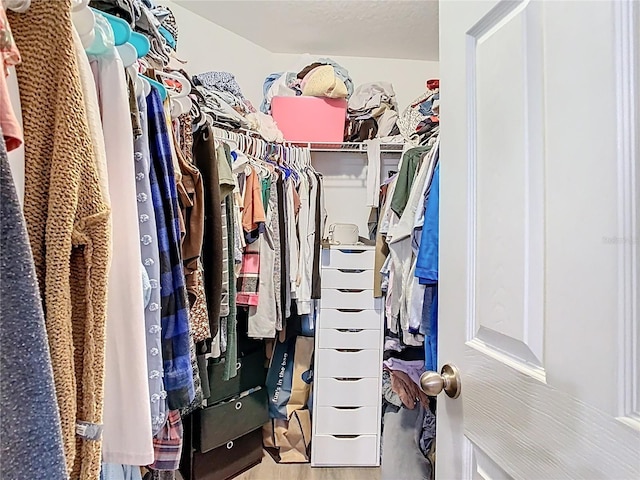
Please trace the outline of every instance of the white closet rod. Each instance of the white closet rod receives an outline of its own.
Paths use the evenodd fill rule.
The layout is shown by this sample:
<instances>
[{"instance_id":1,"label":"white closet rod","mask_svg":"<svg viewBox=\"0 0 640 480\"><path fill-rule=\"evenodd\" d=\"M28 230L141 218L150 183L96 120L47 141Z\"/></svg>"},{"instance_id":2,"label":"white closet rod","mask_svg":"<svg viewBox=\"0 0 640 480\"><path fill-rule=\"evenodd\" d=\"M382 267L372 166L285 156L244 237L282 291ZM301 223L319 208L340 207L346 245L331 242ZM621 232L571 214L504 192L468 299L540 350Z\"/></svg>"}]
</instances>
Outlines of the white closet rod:
<instances>
[{"instance_id":1,"label":"white closet rod","mask_svg":"<svg viewBox=\"0 0 640 480\"><path fill-rule=\"evenodd\" d=\"M305 146L313 152L343 152L347 151L352 152L363 153L367 153L367 144L360 142L291 142L292 144L300 146ZM380 153L401 153L405 144L388 143L380 145Z\"/></svg>"},{"instance_id":2,"label":"white closet rod","mask_svg":"<svg viewBox=\"0 0 640 480\"><path fill-rule=\"evenodd\" d=\"M362 142L307 142L285 141L282 146L291 146L306 147L313 152L330 152L345 151L363 153L367 153L367 145ZM214 126L229 131L243 134L257 138L262 139L259 133L254 131L243 128L234 128L224 123L213 120L210 123ZM402 153L404 144L400 143L382 143L380 146L380 153Z\"/></svg>"}]
</instances>

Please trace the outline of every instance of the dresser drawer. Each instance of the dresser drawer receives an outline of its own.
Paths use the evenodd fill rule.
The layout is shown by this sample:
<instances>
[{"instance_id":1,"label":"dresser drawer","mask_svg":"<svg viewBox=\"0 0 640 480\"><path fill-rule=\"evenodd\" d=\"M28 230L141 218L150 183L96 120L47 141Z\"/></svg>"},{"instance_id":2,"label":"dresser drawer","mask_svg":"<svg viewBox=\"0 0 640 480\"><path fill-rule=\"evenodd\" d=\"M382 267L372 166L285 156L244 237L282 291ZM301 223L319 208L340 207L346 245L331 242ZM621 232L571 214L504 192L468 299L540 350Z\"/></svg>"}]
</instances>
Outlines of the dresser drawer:
<instances>
[{"instance_id":1,"label":"dresser drawer","mask_svg":"<svg viewBox=\"0 0 640 480\"><path fill-rule=\"evenodd\" d=\"M381 330L367 330L321 329L319 332L319 348L342 349L381 349Z\"/></svg>"},{"instance_id":2,"label":"dresser drawer","mask_svg":"<svg viewBox=\"0 0 640 480\"><path fill-rule=\"evenodd\" d=\"M339 269L323 268L321 281L322 283L322 288L339 289L373 289L374 283L374 274L373 270Z\"/></svg>"},{"instance_id":3,"label":"dresser drawer","mask_svg":"<svg viewBox=\"0 0 640 480\"><path fill-rule=\"evenodd\" d=\"M362 378L358 379L344 380L333 378L316 378L314 390L315 392L315 403L318 407L325 406L378 406L381 402L379 386L381 381L377 378Z\"/></svg>"},{"instance_id":4,"label":"dresser drawer","mask_svg":"<svg viewBox=\"0 0 640 480\"><path fill-rule=\"evenodd\" d=\"M211 395L206 404L211 405L234 396L258 386L264 386L266 377L265 358L263 348L248 355L239 358L237 363L238 371L237 375L227 381L223 380L223 376L225 365L224 359L217 363L210 359L208 366L208 372Z\"/></svg>"},{"instance_id":5,"label":"dresser drawer","mask_svg":"<svg viewBox=\"0 0 640 480\"><path fill-rule=\"evenodd\" d=\"M335 309L324 308L320 310L319 323L319 328L360 329L366 329L381 330L381 312L377 310L353 310L345 309L341 310Z\"/></svg>"},{"instance_id":6,"label":"dresser drawer","mask_svg":"<svg viewBox=\"0 0 640 480\"><path fill-rule=\"evenodd\" d=\"M347 248L331 248L322 250L322 266L326 268L341 269L373 269L375 264L375 250L371 249L363 250L355 248L351 249Z\"/></svg>"},{"instance_id":7,"label":"dresser drawer","mask_svg":"<svg viewBox=\"0 0 640 480\"><path fill-rule=\"evenodd\" d=\"M203 453L221 446L247 433L260 427L269 420L267 401L267 393L265 388L261 388L248 395L209 407L197 413L195 429L195 448Z\"/></svg>"},{"instance_id":8,"label":"dresser drawer","mask_svg":"<svg viewBox=\"0 0 640 480\"><path fill-rule=\"evenodd\" d=\"M192 469L193 473L191 480L225 480L233 477L252 466L261 462L263 456L262 439L262 430L258 429L206 453L194 452L193 457Z\"/></svg>"},{"instance_id":9,"label":"dresser drawer","mask_svg":"<svg viewBox=\"0 0 640 480\"><path fill-rule=\"evenodd\" d=\"M314 420L316 423L316 435L342 435L365 434L378 434L380 430L380 423L378 415L378 406L373 406L350 408L341 408L335 407L324 406L316 408L316 416Z\"/></svg>"},{"instance_id":10,"label":"dresser drawer","mask_svg":"<svg viewBox=\"0 0 640 480\"><path fill-rule=\"evenodd\" d=\"M317 362L315 365L315 376L319 378L354 378L379 377L382 368L379 350L344 351L332 349L319 349L318 353Z\"/></svg>"},{"instance_id":11,"label":"dresser drawer","mask_svg":"<svg viewBox=\"0 0 640 480\"><path fill-rule=\"evenodd\" d=\"M325 435L316 435L313 440L312 453L312 458L314 465L353 466L377 465L379 460L378 444L376 435L365 435L348 438Z\"/></svg>"},{"instance_id":12,"label":"dresser drawer","mask_svg":"<svg viewBox=\"0 0 640 480\"><path fill-rule=\"evenodd\" d=\"M380 299L373 298L373 290L363 290L349 291L333 289L325 289L323 288L321 292L321 309L351 309L356 310L365 309L374 310L380 303Z\"/></svg>"}]
</instances>

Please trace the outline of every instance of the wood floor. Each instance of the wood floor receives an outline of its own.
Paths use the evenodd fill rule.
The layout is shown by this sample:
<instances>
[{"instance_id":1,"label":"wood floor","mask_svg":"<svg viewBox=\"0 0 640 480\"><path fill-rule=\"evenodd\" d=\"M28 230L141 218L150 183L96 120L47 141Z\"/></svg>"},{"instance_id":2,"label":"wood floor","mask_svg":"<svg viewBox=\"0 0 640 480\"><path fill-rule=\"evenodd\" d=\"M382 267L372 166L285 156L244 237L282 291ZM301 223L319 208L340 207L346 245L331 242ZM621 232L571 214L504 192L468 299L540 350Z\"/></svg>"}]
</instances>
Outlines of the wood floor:
<instances>
[{"instance_id":1,"label":"wood floor","mask_svg":"<svg viewBox=\"0 0 640 480\"><path fill-rule=\"evenodd\" d=\"M265 452L262 463L245 472L233 480L380 480L381 476L380 468L311 468L310 464L277 464L268 453Z\"/></svg>"}]
</instances>

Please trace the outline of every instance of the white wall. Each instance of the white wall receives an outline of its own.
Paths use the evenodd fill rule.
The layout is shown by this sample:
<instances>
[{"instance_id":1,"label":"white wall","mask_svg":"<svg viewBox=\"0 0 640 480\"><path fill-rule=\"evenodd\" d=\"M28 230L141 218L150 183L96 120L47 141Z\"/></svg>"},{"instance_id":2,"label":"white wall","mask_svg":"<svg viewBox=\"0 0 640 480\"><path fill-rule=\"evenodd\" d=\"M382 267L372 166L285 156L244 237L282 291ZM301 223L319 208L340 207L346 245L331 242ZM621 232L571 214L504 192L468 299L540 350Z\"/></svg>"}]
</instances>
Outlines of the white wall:
<instances>
[{"instance_id":1,"label":"white wall","mask_svg":"<svg viewBox=\"0 0 640 480\"><path fill-rule=\"evenodd\" d=\"M262 89L263 81L269 73L288 70L297 70L323 55L306 56L294 54L276 54L238 35L215 24L168 0L158 2L169 7L174 13L179 28L178 49L178 57L189 62L184 69L191 74L214 70L227 71L234 74L244 94L258 109L263 97ZM424 92L426 79L437 78L439 73L438 62L361 57L330 56L348 70L355 86L372 81L387 81L393 84L400 110L401 111L412 101Z\"/></svg>"},{"instance_id":2,"label":"white wall","mask_svg":"<svg viewBox=\"0 0 640 480\"><path fill-rule=\"evenodd\" d=\"M260 46L193 13L180 5L167 0L163 0L158 3L169 7L174 14L178 28L178 45L177 56L181 59L189 62L184 66L185 71L192 75L213 70L230 72L234 74L244 94L258 109L263 96L262 87L264 79L272 70L272 53Z\"/></svg>"}]
</instances>

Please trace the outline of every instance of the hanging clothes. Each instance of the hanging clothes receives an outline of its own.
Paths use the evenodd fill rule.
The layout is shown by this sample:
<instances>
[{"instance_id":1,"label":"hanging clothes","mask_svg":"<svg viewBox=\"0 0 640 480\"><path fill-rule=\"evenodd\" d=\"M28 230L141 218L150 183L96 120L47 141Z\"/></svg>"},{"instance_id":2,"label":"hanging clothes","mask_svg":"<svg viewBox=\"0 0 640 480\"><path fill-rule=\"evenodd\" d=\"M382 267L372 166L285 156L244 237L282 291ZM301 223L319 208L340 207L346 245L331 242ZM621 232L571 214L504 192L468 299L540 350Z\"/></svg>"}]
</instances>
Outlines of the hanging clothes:
<instances>
[{"instance_id":1,"label":"hanging clothes","mask_svg":"<svg viewBox=\"0 0 640 480\"><path fill-rule=\"evenodd\" d=\"M45 478L55 480L63 480L68 478L63 449L59 415L54 386L53 374L40 293L24 220L10 170L6 150L0 128L0 272L0 352L0 403L2 407L0 418L0 478Z\"/></svg>"},{"instance_id":2,"label":"hanging clothes","mask_svg":"<svg viewBox=\"0 0 640 480\"><path fill-rule=\"evenodd\" d=\"M203 246L205 213L204 208L204 192L203 179L199 170L187 160L179 149L174 149L182 176L177 185L181 215L184 225L184 234L182 238L182 253L186 286L191 305L195 298L198 285L198 266Z\"/></svg>"},{"instance_id":3,"label":"hanging clothes","mask_svg":"<svg viewBox=\"0 0 640 480\"><path fill-rule=\"evenodd\" d=\"M276 194L275 189L269 189L269 200L265 203L266 211L264 232L257 241L260 254L258 289L262 301L249 306L248 325L248 336L255 338L275 338L277 326L279 292L276 291L276 247L274 235L277 217Z\"/></svg>"},{"instance_id":4,"label":"hanging clothes","mask_svg":"<svg viewBox=\"0 0 640 480\"><path fill-rule=\"evenodd\" d=\"M261 184L254 169L249 166L244 191L244 203L242 213L242 225L244 232L246 242L250 244L256 241L259 235L264 231L265 213L264 207L262 201L262 195Z\"/></svg>"},{"instance_id":5,"label":"hanging clothes","mask_svg":"<svg viewBox=\"0 0 640 480\"><path fill-rule=\"evenodd\" d=\"M114 254L109 275L107 311L107 340L106 345L103 456L105 463L143 465L153 461L153 454L146 346L146 335L140 265L140 242L149 245L153 237L140 235L137 202L152 201L146 195L137 197L136 188L133 132L131 127L128 94L123 64L116 50L112 50L91 60L100 103L107 158L107 164L112 213L112 242Z\"/></svg>"},{"instance_id":6,"label":"hanging clothes","mask_svg":"<svg viewBox=\"0 0 640 480\"><path fill-rule=\"evenodd\" d=\"M259 289L260 263L260 248L261 242L255 241L246 245L243 256L238 282L236 301L236 305L251 306L257 306L260 294Z\"/></svg>"},{"instance_id":7,"label":"hanging clothes","mask_svg":"<svg viewBox=\"0 0 640 480\"><path fill-rule=\"evenodd\" d=\"M188 406L195 396L190 355L190 343L188 311L188 305L180 246L180 233L177 191L172 158L162 103L158 90L153 87L147 99L147 106L149 114L149 133L152 164L150 175L152 195L158 228L161 276L161 309L162 351L164 366L164 378L167 395L168 408L172 410Z\"/></svg>"},{"instance_id":8,"label":"hanging clothes","mask_svg":"<svg viewBox=\"0 0 640 480\"><path fill-rule=\"evenodd\" d=\"M177 184L184 234L182 238L182 254L189 307L190 356L195 397L189 405L180 409L180 415L184 416L201 407L204 400L204 396L197 354L196 344L210 338L210 331L204 291L203 277L201 273L200 262L204 231L204 192L203 181L200 171L188 160L192 155L191 151L187 157L178 146L179 140L171 124L173 136L175 152L182 175L181 179ZM202 339L203 329L208 333ZM196 305L199 300L201 305Z\"/></svg>"},{"instance_id":9,"label":"hanging clothes","mask_svg":"<svg viewBox=\"0 0 640 480\"><path fill-rule=\"evenodd\" d=\"M438 258L439 236L439 164L435 167L431 189L425 213L425 217L419 253L417 258L416 275L420 280L420 284L430 285L438 282Z\"/></svg>"},{"instance_id":10,"label":"hanging clothes","mask_svg":"<svg viewBox=\"0 0 640 480\"><path fill-rule=\"evenodd\" d=\"M323 177L319 172L313 172L317 180L318 187L316 192L315 215L315 232L313 252L312 279L312 290L311 299L321 299L320 257L321 253L321 244L324 232L327 216L325 208L324 196Z\"/></svg>"},{"instance_id":11,"label":"hanging clothes","mask_svg":"<svg viewBox=\"0 0 640 480\"><path fill-rule=\"evenodd\" d=\"M100 187L104 203L110 207L111 203L109 189L107 162L107 158L104 135L101 116L101 112L97 89L92 69L88 57L84 50L80 37L74 27L73 32L74 46L80 77L89 130L90 132Z\"/></svg>"},{"instance_id":12,"label":"hanging clothes","mask_svg":"<svg viewBox=\"0 0 640 480\"><path fill-rule=\"evenodd\" d=\"M409 150L403 155L398 178L397 184L391 199L391 209L400 217L403 215L415 178L416 173L426 153L432 148L426 146L424 147L416 147Z\"/></svg>"},{"instance_id":13,"label":"hanging clothes","mask_svg":"<svg viewBox=\"0 0 640 480\"><path fill-rule=\"evenodd\" d=\"M206 201L207 197L206 188L206 180L203 175L202 170L199 170L203 185L202 200L202 228L201 237L202 245L197 263L197 271L193 273L194 277L187 289L189 297L191 333L193 340L196 344L203 342L212 338L210 325L209 314L207 308L207 299L205 287L205 281L203 265L204 230L206 223ZM192 116L189 114L184 114L178 119L179 141L181 150L187 162L196 168L193 156L193 141Z\"/></svg>"},{"instance_id":14,"label":"hanging clothes","mask_svg":"<svg viewBox=\"0 0 640 480\"><path fill-rule=\"evenodd\" d=\"M6 78L9 74L9 67L20 64L21 60L20 53L14 41L4 7L0 3L0 129L2 130L6 149L8 152L16 149L23 143L23 137L22 130L13 108L10 97Z\"/></svg>"},{"instance_id":15,"label":"hanging clothes","mask_svg":"<svg viewBox=\"0 0 640 480\"><path fill-rule=\"evenodd\" d=\"M232 267L234 264L234 256L235 234L236 229L235 224L235 215L232 197L228 195L225 201L226 215L228 235L228 259L229 269L228 274L229 278L228 282L229 288L229 314L220 321L225 324L226 352L226 356L225 367L223 375L223 380L228 380L236 376L237 372L236 304L236 280L235 271Z\"/></svg>"},{"instance_id":16,"label":"hanging clothes","mask_svg":"<svg viewBox=\"0 0 640 480\"><path fill-rule=\"evenodd\" d=\"M141 472L139 466L115 464L103 464L100 476L100 480L142 480Z\"/></svg>"},{"instance_id":17,"label":"hanging clothes","mask_svg":"<svg viewBox=\"0 0 640 480\"><path fill-rule=\"evenodd\" d=\"M273 251L274 264L273 268L275 307L276 311L275 320L275 327L277 331L282 331L284 323L283 292L282 285L283 267L284 263L282 249L282 240L281 217L280 212L278 182L280 177L279 173L274 172L272 175L272 184L270 190L269 207L271 214L271 232L273 240Z\"/></svg>"},{"instance_id":18,"label":"hanging clothes","mask_svg":"<svg viewBox=\"0 0 640 480\"><path fill-rule=\"evenodd\" d=\"M22 66L17 70L22 108L24 112L25 166L25 194L24 211L38 279L45 306L45 315L68 472L75 478L97 479L100 470L101 443L75 434L77 421L87 422L91 425L102 425L104 369L104 348L107 295L107 278L110 255L110 228L108 207L103 200L73 44L70 0L54 2L34 0L26 12L18 14L7 12L16 44L23 58ZM65 88L50 88L61 84Z\"/></svg>"},{"instance_id":19,"label":"hanging clothes","mask_svg":"<svg viewBox=\"0 0 640 480\"><path fill-rule=\"evenodd\" d=\"M137 102L140 119L141 136L134 141L135 172L137 199L137 208L140 233L140 237L147 240L140 242L140 250L141 260L149 278L150 286L150 297L144 310L146 335L146 347L150 405L153 436L161 429L166 420L166 391L164 387L163 373L164 371L162 355L152 355L151 352L161 351L162 347L161 322L160 260L156 219L154 211L150 177L151 161L149 146L146 97L142 94L137 96Z\"/></svg>"},{"instance_id":20,"label":"hanging clothes","mask_svg":"<svg viewBox=\"0 0 640 480\"><path fill-rule=\"evenodd\" d=\"M311 210L310 187L311 187L308 175L306 171L300 171L298 190L300 205L297 224L298 229L299 249L297 275L295 280L296 290L296 300L298 313L307 315L311 313L311 271L312 267L309 259L313 260L312 250L314 245L309 243L309 235L315 236L315 225L313 228L313 233L310 233L310 223L309 219Z\"/></svg>"},{"instance_id":21,"label":"hanging clothes","mask_svg":"<svg viewBox=\"0 0 640 480\"><path fill-rule=\"evenodd\" d=\"M220 183L218 171L218 161L212 128L208 127L193 133L193 152L194 164L200 171L203 178L204 190L204 224L202 258L204 270L205 289L208 311L210 336L215 337L218 333L220 322L220 310L222 301L223 269L223 246Z\"/></svg>"}]
</instances>

